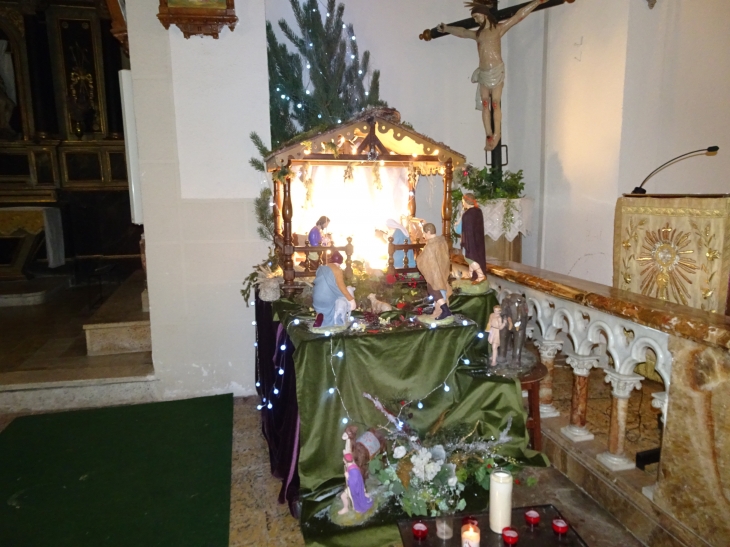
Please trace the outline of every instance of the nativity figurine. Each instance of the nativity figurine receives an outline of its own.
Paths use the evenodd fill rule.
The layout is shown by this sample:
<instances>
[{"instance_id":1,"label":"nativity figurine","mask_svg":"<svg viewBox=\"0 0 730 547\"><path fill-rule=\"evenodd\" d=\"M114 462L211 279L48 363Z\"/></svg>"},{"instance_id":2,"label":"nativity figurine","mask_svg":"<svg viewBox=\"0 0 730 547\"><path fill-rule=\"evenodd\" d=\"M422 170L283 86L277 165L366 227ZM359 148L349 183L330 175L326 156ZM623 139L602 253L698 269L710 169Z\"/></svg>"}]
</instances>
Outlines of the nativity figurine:
<instances>
[{"instance_id":1,"label":"nativity figurine","mask_svg":"<svg viewBox=\"0 0 730 547\"><path fill-rule=\"evenodd\" d=\"M501 317L501 306L497 305L494 308L488 319L487 324L488 342L490 343L492 352L491 357L491 365L489 366L495 367L500 343L500 332L508 323Z\"/></svg>"},{"instance_id":2,"label":"nativity figurine","mask_svg":"<svg viewBox=\"0 0 730 547\"><path fill-rule=\"evenodd\" d=\"M478 84L476 95L476 109L482 111L482 119L486 134L486 143L485 150L490 151L495 149L501 138L501 125L502 119L501 100L505 78L505 68L501 53L501 39L505 33L547 0L534 0L521 9L513 16L503 21L498 21L495 12L496 3L492 0L476 0L465 4L471 11L471 15L478 25L477 31L446 25L442 23L437 26L437 31L451 34L458 37L476 40L479 58L479 66L472 75L471 81ZM492 128L492 114L495 122Z\"/></svg>"},{"instance_id":3,"label":"nativity figurine","mask_svg":"<svg viewBox=\"0 0 730 547\"><path fill-rule=\"evenodd\" d=\"M486 268L485 232L483 214L473 193L465 193L462 199L463 212L460 223L461 240L461 244L473 284L483 283L486 279L484 272Z\"/></svg>"},{"instance_id":4,"label":"nativity figurine","mask_svg":"<svg viewBox=\"0 0 730 547\"><path fill-rule=\"evenodd\" d=\"M428 223L423 226L424 236L426 240L426 244L416 259L417 266L427 283L427 292L434 302L434 315L436 320L442 320L453 315L447 303L452 291L448 280L451 270L451 264L448 244L444 236L437 236L435 227L432 223Z\"/></svg>"},{"instance_id":5,"label":"nativity figurine","mask_svg":"<svg viewBox=\"0 0 730 547\"><path fill-rule=\"evenodd\" d=\"M313 327L320 327L344 325L349 321L349 311L355 310L357 306L354 296L354 288L345 286L344 274L341 268L341 256L338 261L319 266L315 276L313 292L313 306L317 315ZM349 310L346 314L344 310Z\"/></svg>"}]
</instances>

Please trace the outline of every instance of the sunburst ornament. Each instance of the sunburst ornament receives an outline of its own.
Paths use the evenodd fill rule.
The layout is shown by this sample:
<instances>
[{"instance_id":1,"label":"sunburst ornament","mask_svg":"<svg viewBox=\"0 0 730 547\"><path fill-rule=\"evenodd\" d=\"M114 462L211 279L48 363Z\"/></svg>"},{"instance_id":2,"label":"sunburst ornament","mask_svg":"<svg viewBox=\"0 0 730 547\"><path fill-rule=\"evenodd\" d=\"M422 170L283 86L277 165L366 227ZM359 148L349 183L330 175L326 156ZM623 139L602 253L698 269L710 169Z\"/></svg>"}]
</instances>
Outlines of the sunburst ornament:
<instances>
[{"instance_id":1,"label":"sunburst ornament","mask_svg":"<svg viewBox=\"0 0 730 547\"><path fill-rule=\"evenodd\" d=\"M691 244L690 233L678 231L667 224L662 228L652 231L646 230L641 250L641 254L636 261L646 263L641 272L641 293L665 300L670 300L687 305L690 296L687 286L693 283L689 276L693 276L698 268L694 259L685 256L695 252L687 247Z\"/></svg>"}]
</instances>

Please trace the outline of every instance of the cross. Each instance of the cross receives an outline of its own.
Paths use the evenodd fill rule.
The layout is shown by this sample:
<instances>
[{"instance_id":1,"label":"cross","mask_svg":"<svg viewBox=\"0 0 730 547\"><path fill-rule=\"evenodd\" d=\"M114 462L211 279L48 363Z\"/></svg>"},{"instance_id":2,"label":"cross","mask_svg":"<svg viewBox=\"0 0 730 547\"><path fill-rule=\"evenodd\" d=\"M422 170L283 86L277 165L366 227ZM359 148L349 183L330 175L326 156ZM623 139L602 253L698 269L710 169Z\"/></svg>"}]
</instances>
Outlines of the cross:
<instances>
[{"instance_id":1,"label":"cross","mask_svg":"<svg viewBox=\"0 0 730 547\"><path fill-rule=\"evenodd\" d=\"M491 153L491 161L489 161L489 153L486 153L486 163L501 173L502 166L507 164L502 161L502 146L501 139ZM497 19L500 21L506 20L512 17L521 9L531 2L527 2L507 8L497 10L496 5L499 0L494 0ZM441 32L435 28L425 30L419 36L420 40L429 41L446 35L449 33ZM452 27L460 27L466 29L471 29L477 27L478 23L472 17L447 24ZM534 9L534 11L538 11L567 3L572 3L576 0L549 0Z\"/></svg>"}]
</instances>

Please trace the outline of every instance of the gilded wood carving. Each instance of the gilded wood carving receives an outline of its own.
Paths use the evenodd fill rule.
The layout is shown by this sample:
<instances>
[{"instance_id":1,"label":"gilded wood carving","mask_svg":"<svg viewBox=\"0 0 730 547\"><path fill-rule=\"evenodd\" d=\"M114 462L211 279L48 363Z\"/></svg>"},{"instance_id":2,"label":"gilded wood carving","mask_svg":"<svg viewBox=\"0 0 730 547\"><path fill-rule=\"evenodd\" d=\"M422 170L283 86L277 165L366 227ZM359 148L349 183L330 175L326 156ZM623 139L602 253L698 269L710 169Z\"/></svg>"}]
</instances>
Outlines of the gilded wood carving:
<instances>
[{"instance_id":1,"label":"gilded wood carving","mask_svg":"<svg viewBox=\"0 0 730 547\"><path fill-rule=\"evenodd\" d=\"M235 12L234 0L160 0L158 18L167 30L173 24L177 25L186 39L193 35L210 36L217 39L224 26L233 31L238 21Z\"/></svg>"}]
</instances>

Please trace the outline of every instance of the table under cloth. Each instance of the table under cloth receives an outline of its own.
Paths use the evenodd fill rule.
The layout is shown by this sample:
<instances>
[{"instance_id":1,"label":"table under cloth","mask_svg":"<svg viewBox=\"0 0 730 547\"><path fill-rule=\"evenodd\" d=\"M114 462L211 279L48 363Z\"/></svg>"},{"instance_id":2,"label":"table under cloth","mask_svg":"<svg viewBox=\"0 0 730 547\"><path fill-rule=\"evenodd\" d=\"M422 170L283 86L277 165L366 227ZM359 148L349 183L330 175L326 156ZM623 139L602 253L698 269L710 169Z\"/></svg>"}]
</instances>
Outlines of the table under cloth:
<instances>
[{"instance_id":1,"label":"table under cloth","mask_svg":"<svg viewBox=\"0 0 730 547\"><path fill-rule=\"evenodd\" d=\"M60 209L52 207L7 207L0 209L0 235L7 236L23 233L34 235L43 231L45 235L46 249L49 267L54 268L65 264L65 251L62 220Z\"/></svg>"},{"instance_id":2,"label":"table under cloth","mask_svg":"<svg viewBox=\"0 0 730 547\"><path fill-rule=\"evenodd\" d=\"M371 427L387 424L387 420L362 393L368 393L386 404L391 411L398 412L397 401L412 401L407 413L408 424L423 435L440 419L442 431L461 425L475 426L482 437L497 437L511 419L511 441L502 447L502 454L517 458L529 465L547 465L544 455L527 448L526 414L518 381L494 375L488 376L463 363L465 359L486 351L486 336L478 338L480 330L475 322L461 318L452 325L434 328L414 327L375 333L344 333L327 335L311 333L303 321L295 322L295 317L304 310L293 302L283 299L271 304L256 298L257 332L257 382L260 395L272 404L272 408L262 407L262 429L269 445L272 473L283 481L279 502L288 502L294 514L294 501L302 501L301 519L303 524L331 500L343 485L342 458L344 423L357 425L361 433ZM482 304L490 300L482 295Z\"/></svg>"}]
</instances>

